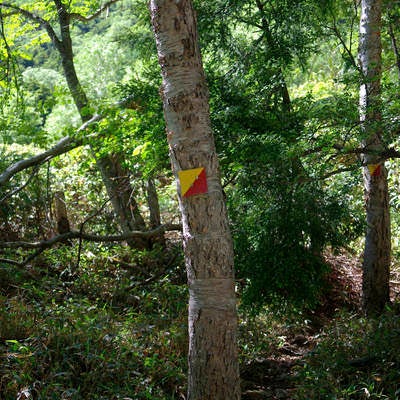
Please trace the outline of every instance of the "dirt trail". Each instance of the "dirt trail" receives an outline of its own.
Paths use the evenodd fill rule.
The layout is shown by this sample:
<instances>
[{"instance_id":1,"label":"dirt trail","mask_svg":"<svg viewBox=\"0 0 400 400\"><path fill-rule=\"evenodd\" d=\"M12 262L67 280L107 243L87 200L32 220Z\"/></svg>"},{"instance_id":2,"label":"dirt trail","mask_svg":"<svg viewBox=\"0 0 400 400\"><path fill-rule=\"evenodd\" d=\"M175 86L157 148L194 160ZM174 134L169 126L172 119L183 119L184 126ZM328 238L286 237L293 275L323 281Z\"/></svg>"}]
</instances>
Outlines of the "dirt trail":
<instances>
[{"instance_id":1,"label":"dirt trail","mask_svg":"<svg viewBox=\"0 0 400 400\"><path fill-rule=\"evenodd\" d=\"M319 308L309 316L313 326L303 335L287 335L287 341L271 357L264 359L258 359L242 367L241 374L242 378L243 400L261 400L265 399L282 400L294 399L295 389L295 366L301 365L306 354L313 350L318 341L318 335L326 324L333 319L337 311L343 308L359 311L361 302L362 274L361 263L359 259L348 254L342 254L336 255L328 254L324 257L333 269L327 280L331 288L325 295ZM391 274L392 299L399 297L400 289L400 275Z\"/></svg>"},{"instance_id":2,"label":"dirt trail","mask_svg":"<svg viewBox=\"0 0 400 400\"><path fill-rule=\"evenodd\" d=\"M279 353L273 358L255 360L242 368L241 374L243 391L242 400L282 399L292 399L295 391L294 374L294 367L300 364L302 359L307 352L309 352L314 345L305 336L299 335L291 342L286 343L283 347L279 349ZM302 343L295 343L299 339Z\"/></svg>"}]
</instances>

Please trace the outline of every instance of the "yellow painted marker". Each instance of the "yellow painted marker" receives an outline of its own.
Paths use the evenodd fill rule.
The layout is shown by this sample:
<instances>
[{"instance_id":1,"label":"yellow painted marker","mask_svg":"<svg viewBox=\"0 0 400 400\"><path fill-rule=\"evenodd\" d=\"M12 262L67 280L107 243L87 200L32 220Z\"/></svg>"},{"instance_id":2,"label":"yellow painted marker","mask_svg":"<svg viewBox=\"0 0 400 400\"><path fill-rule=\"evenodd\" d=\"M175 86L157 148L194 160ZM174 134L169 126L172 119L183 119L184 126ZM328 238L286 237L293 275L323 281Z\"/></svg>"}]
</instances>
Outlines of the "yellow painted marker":
<instances>
[{"instance_id":1,"label":"yellow painted marker","mask_svg":"<svg viewBox=\"0 0 400 400\"><path fill-rule=\"evenodd\" d=\"M178 171L178 177L180 182L181 192L182 197L188 197L197 194L207 193L208 189L207 184L207 180L205 171L204 167L200 167L200 168Z\"/></svg>"}]
</instances>

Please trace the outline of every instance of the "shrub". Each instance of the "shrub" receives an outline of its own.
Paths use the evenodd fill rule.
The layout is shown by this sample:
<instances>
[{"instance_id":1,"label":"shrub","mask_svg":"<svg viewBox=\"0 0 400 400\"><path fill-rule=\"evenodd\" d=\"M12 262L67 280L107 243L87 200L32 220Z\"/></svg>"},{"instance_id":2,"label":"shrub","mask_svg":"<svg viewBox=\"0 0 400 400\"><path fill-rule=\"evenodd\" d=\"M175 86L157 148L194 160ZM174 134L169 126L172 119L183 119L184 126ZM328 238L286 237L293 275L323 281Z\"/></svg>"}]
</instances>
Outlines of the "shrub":
<instances>
[{"instance_id":1,"label":"shrub","mask_svg":"<svg viewBox=\"0 0 400 400\"><path fill-rule=\"evenodd\" d=\"M253 152L253 157L238 174L238 180L229 197L229 204L232 217L238 275L243 284L243 302L256 308L266 304L271 305L297 307L312 307L318 302L318 298L324 284L324 279L328 269L321 257L323 249L327 246L337 247L347 244L361 233L362 225L356 211L350 209L346 193L352 189L350 185L327 191L320 182L309 179L296 157L291 153L289 148L277 138L270 137L261 141L246 144L246 148L250 146Z\"/></svg>"}]
</instances>

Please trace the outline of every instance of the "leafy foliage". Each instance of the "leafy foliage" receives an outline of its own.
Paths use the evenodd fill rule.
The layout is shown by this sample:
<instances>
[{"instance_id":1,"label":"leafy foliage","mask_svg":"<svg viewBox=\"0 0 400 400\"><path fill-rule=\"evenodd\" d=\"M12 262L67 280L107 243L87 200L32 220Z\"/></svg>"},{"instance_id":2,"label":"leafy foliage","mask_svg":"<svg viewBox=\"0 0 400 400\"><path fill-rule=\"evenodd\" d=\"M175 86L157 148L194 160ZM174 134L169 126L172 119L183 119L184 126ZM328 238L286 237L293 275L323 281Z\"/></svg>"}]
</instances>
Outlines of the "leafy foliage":
<instances>
[{"instance_id":1,"label":"leafy foliage","mask_svg":"<svg viewBox=\"0 0 400 400\"><path fill-rule=\"evenodd\" d=\"M239 277L245 280L244 302L250 305L274 304L282 308L282 304L293 305L299 307L315 305L321 292L327 268L321 260L321 251L328 245L335 247L341 246L351 237L356 238L360 233L361 225L349 210L345 197L340 200L334 195L330 195L314 182L301 181L301 177L296 170L296 161L290 158L287 147L277 138L268 138L267 141L250 143L248 139L245 144L252 153L252 162L241 168L237 187L234 191L231 203L234 227L234 235L237 251L237 265ZM344 188L340 190L342 197Z\"/></svg>"},{"instance_id":2,"label":"leafy foliage","mask_svg":"<svg viewBox=\"0 0 400 400\"><path fill-rule=\"evenodd\" d=\"M212 116L225 177L228 202L233 228L238 274L244 285L244 301L255 310L265 304L294 307L312 306L317 303L327 269L320 257L322 250L328 246L339 247L358 237L362 232L361 204L354 201L358 179L354 173L349 173L343 179L328 180L324 177L341 166L350 170L357 167L357 159L350 157L337 158L331 143L347 143L356 113L348 98L338 96L335 100L329 97L315 99L309 95L290 101L290 111L282 103L282 92L277 90L276 68L267 67L263 76L263 89L259 86L261 79L255 80L255 70L249 69L246 76L230 73L222 76L215 70L209 71ZM313 145L320 150L308 152Z\"/></svg>"}]
</instances>

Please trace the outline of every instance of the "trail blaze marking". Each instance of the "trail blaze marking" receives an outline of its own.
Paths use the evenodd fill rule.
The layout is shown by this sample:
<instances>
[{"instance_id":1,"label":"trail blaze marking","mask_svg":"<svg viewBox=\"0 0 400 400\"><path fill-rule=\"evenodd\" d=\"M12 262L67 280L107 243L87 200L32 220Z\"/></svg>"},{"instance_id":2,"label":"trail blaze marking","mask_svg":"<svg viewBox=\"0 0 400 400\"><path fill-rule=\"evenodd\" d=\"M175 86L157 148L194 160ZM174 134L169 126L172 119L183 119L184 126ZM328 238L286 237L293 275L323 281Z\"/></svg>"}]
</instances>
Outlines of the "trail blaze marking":
<instances>
[{"instance_id":1,"label":"trail blaze marking","mask_svg":"<svg viewBox=\"0 0 400 400\"><path fill-rule=\"evenodd\" d=\"M180 183L181 189L181 195L184 197L188 197L193 195L207 193L208 189L207 184L207 179L205 169L204 167L200 167L200 168L178 171L178 175Z\"/></svg>"},{"instance_id":2,"label":"trail blaze marking","mask_svg":"<svg viewBox=\"0 0 400 400\"><path fill-rule=\"evenodd\" d=\"M367 166L371 176L376 177L380 176L381 174L381 164L371 164Z\"/></svg>"}]
</instances>

